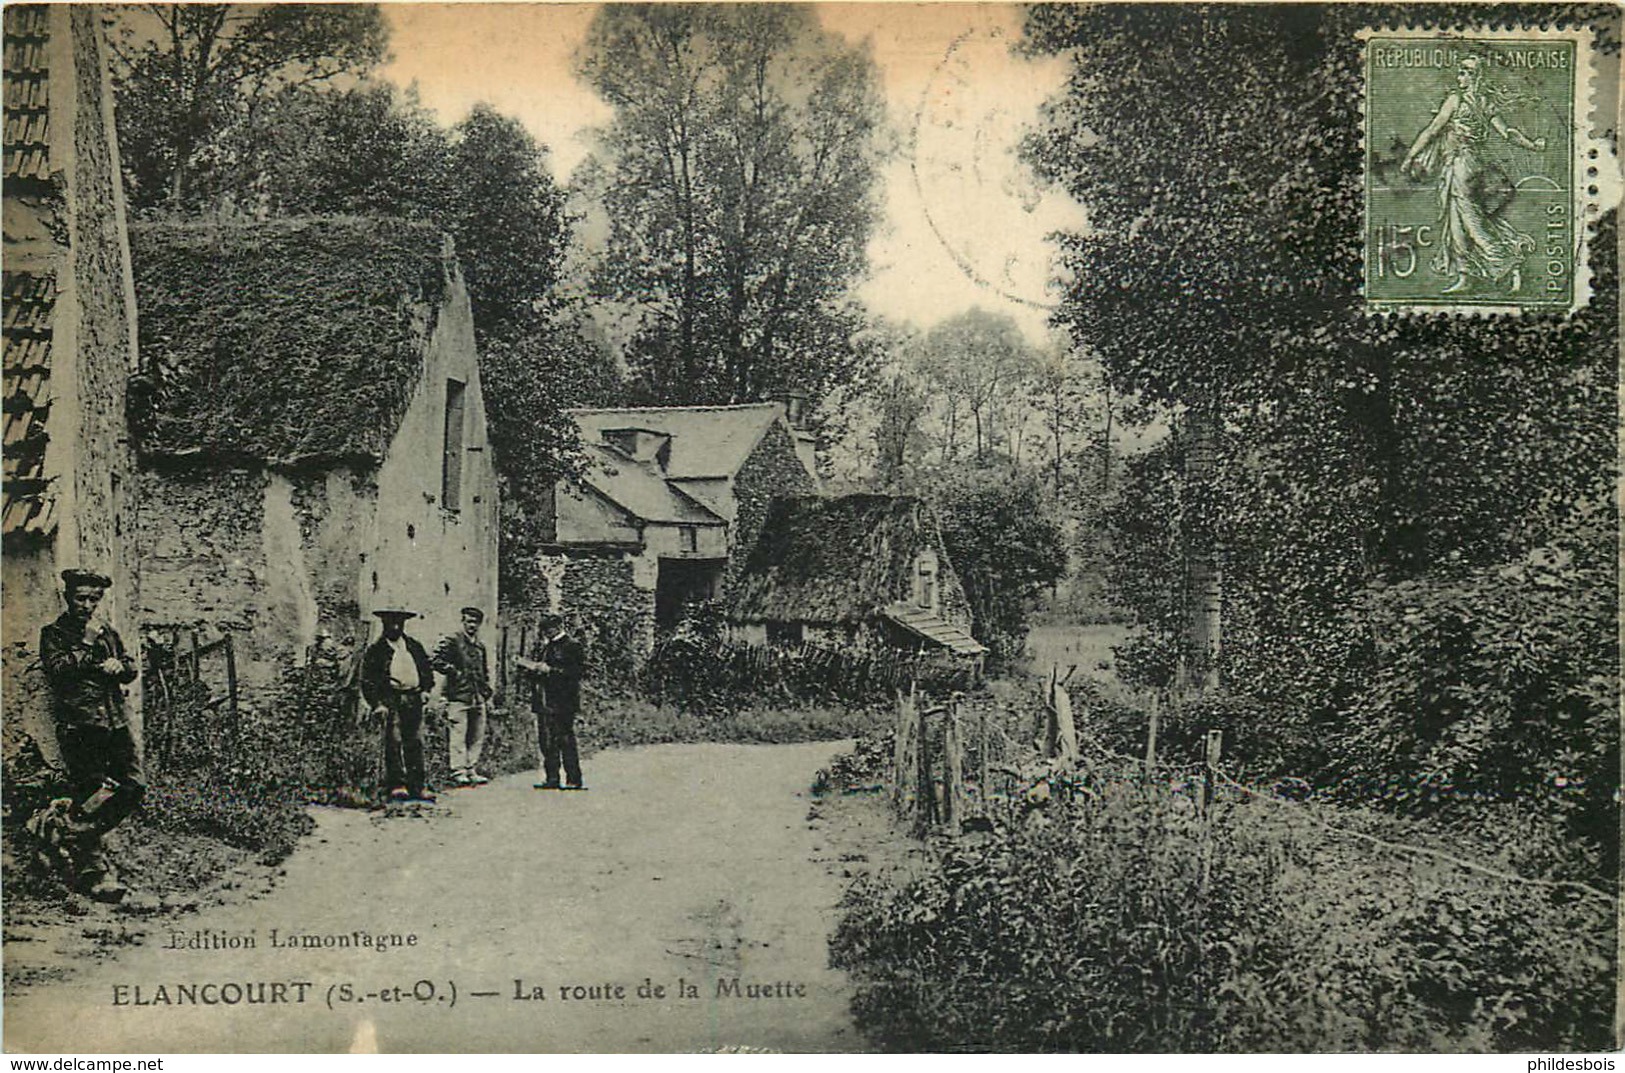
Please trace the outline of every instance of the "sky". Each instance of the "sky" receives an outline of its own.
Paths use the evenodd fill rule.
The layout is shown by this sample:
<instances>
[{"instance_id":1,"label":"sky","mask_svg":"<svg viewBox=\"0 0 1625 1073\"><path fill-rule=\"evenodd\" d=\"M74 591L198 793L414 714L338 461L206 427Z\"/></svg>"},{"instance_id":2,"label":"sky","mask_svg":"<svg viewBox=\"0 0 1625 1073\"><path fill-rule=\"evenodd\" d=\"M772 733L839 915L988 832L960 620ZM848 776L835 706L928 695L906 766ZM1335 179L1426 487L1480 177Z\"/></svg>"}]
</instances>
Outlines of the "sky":
<instances>
[{"instance_id":1,"label":"sky","mask_svg":"<svg viewBox=\"0 0 1625 1073\"><path fill-rule=\"evenodd\" d=\"M997 4L849 4L821 5L818 15L827 28L872 49L901 151L882 173L882 217L869 246L871 273L857 294L876 313L924 328L973 306L1010 315L1036 344L1045 339L1052 248L1045 238L1050 231L1083 227L1083 212L1061 193L1040 189L1013 155L1024 127L1035 120L1038 106L1065 78L1062 60L1035 62L1009 55L1009 44L1019 36L1019 9ZM480 100L519 120L549 148L553 174L563 182L591 151L590 130L610 120L610 108L572 74L572 58L593 17L594 7L580 4L388 4L393 58L382 74L402 86L416 85L421 101L445 123L456 123Z\"/></svg>"}]
</instances>

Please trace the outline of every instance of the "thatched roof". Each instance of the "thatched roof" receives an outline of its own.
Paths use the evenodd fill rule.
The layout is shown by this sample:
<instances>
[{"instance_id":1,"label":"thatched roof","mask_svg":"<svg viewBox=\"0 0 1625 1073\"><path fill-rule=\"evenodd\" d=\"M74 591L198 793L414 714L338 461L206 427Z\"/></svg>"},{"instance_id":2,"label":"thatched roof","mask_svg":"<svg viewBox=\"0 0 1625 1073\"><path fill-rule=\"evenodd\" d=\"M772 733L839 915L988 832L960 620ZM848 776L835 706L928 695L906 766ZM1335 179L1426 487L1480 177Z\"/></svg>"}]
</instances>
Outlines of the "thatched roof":
<instances>
[{"instance_id":1,"label":"thatched roof","mask_svg":"<svg viewBox=\"0 0 1625 1073\"><path fill-rule=\"evenodd\" d=\"M448 241L433 226L399 220L347 218L279 221L257 224L150 224L131 227L142 372L132 383L132 419L142 457L289 465L382 459L423 373L425 345L453 270Z\"/></svg>"},{"instance_id":2,"label":"thatched roof","mask_svg":"<svg viewBox=\"0 0 1625 1073\"><path fill-rule=\"evenodd\" d=\"M761 533L730 593L730 612L737 621L793 621L830 624L860 621L882 612L887 606L911 596L913 563L922 548L943 552L935 517L921 501L910 496L852 495L840 498L788 497L774 499L763 523Z\"/></svg>"}]
</instances>

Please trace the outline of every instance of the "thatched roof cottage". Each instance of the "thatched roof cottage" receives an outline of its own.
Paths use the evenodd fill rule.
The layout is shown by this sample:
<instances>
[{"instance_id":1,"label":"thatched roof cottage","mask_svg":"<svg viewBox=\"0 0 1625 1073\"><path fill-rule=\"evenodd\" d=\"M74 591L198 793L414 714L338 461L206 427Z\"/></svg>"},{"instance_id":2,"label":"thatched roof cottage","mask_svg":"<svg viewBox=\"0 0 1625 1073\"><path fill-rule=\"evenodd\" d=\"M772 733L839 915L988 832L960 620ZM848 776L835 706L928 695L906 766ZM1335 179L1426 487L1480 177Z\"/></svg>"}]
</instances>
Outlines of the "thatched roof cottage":
<instances>
[{"instance_id":1,"label":"thatched roof cottage","mask_svg":"<svg viewBox=\"0 0 1625 1073\"><path fill-rule=\"evenodd\" d=\"M422 614L412 631L425 640L456 628L460 606L479 605L494 622L497 599L498 496L485 420L470 303L448 239L428 225L385 219L315 219L241 225L146 225L132 228L142 365L132 392L132 424L139 454L144 507L138 532L141 620L150 633L180 628L232 634L243 690L269 687L283 664L298 663L320 634L345 654L367 641L375 608L400 605Z\"/></svg>"},{"instance_id":2,"label":"thatched roof cottage","mask_svg":"<svg viewBox=\"0 0 1625 1073\"><path fill-rule=\"evenodd\" d=\"M743 640L755 643L821 643L890 647L913 651L943 650L974 659L986 651L970 634L971 617L964 591L950 564L934 513L919 499L905 496L851 495L838 498L788 497L775 500L729 594L729 614Z\"/></svg>"}]
</instances>

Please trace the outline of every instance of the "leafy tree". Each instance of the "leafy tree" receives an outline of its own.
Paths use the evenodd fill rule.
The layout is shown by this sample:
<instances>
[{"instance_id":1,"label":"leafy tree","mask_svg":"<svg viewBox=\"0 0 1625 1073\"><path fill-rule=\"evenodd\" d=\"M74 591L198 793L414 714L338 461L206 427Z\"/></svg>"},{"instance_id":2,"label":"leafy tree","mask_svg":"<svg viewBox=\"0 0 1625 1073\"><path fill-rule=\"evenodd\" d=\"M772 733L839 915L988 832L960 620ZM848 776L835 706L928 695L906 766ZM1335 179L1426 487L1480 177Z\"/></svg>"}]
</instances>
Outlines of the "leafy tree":
<instances>
[{"instance_id":1,"label":"leafy tree","mask_svg":"<svg viewBox=\"0 0 1625 1073\"><path fill-rule=\"evenodd\" d=\"M603 293L635 309L639 323L628 354L633 373L651 401L707 403L754 400L793 387L817 398L852 375L853 335L863 320L847 289L864 268L864 248L874 218L873 189L881 153L882 111L875 68L868 55L820 28L811 8L787 5L608 5L597 15L578 61L582 76L616 109L589 172L601 193L611 225L599 287Z\"/></svg>"},{"instance_id":2,"label":"leafy tree","mask_svg":"<svg viewBox=\"0 0 1625 1073\"><path fill-rule=\"evenodd\" d=\"M1451 607L1542 546L1568 546L1586 504L1611 493L1615 476L1615 400L1617 305L1613 215L1603 218L1589 255L1597 275L1592 304L1571 318L1539 315L1508 319L1367 317L1360 302L1361 52L1356 30L1401 18L1397 9L1334 7L1037 7L1028 16L1031 46L1072 56L1075 70L1026 152L1042 173L1066 184L1090 210L1091 232L1063 240L1070 283L1060 318L1080 344L1099 354L1115 391L1133 391L1171 411L1179 433L1156 465L1133 472L1126 502L1169 503L1168 466L1184 470L1176 501L1141 521L1142 552L1181 574L1185 618L1190 616L1191 561L1207 555L1224 569L1225 674L1265 721L1293 729L1304 771L1336 769L1342 725L1374 702L1371 685L1408 656L1391 646L1390 607L1371 595L1379 590L1435 593ZM1591 634L1578 648L1603 680L1617 674L1612 638ZM1558 20L1594 22L1605 48L1618 48L1617 11L1574 8ZM1456 656L1444 660L1437 690L1468 689L1479 671ZM1616 569L1576 546L1577 571L1599 584ZM1544 720L1540 689L1524 689L1514 719ZM1445 6L1427 12L1440 25L1481 21L1481 13ZM1153 632L1172 640L1164 608L1146 605ZM1547 764L1552 754L1531 741L1522 763ZM1574 627L1596 632L1598 623L1580 616Z\"/></svg>"},{"instance_id":3,"label":"leafy tree","mask_svg":"<svg viewBox=\"0 0 1625 1073\"><path fill-rule=\"evenodd\" d=\"M943 399L945 437L944 458L956 456L959 413L961 405L972 423L974 458L982 461L994 447L999 420L1037 365L1037 354L1010 317L974 308L940 322L926 334L919 352L918 368Z\"/></svg>"},{"instance_id":4,"label":"leafy tree","mask_svg":"<svg viewBox=\"0 0 1625 1073\"><path fill-rule=\"evenodd\" d=\"M175 212L213 205L235 162L228 144L232 132L252 120L256 108L286 89L364 74L383 59L388 33L376 5L339 4L148 4L115 9L120 23L114 46L121 149L131 206L139 210L163 206Z\"/></svg>"},{"instance_id":5,"label":"leafy tree","mask_svg":"<svg viewBox=\"0 0 1625 1073\"><path fill-rule=\"evenodd\" d=\"M1040 591L1066 574L1064 536L1045 508L1042 486L1029 474L1000 466L977 469L962 467L940 476L931 495L936 505L949 558L965 590L973 617L973 632L988 645L994 662L1006 664L1020 656L1026 633L1027 607Z\"/></svg>"}]
</instances>

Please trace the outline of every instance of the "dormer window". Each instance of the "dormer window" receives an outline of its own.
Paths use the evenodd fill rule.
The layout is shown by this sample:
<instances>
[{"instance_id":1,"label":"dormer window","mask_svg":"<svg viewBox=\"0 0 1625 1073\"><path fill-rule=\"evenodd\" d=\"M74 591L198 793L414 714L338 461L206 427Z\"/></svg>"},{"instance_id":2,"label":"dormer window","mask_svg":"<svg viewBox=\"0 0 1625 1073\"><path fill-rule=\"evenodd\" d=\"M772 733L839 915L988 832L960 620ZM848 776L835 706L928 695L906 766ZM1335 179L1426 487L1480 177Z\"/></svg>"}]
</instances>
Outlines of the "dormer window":
<instances>
[{"instance_id":1,"label":"dormer window","mask_svg":"<svg viewBox=\"0 0 1625 1073\"><path fill-rule=\"evenodd\" d=\"M938 582L938 561L934 552L928 550L921 553L916 562L915 592L916 604L925 609L935 611L937 607L939 587Z\"/></svg>"},{"instance_id":2,"label":"dormer window","mask_svg":"<svg viewBox=\"0 0 1625 1073\"><path fill-rule=\"evenodd\" d=\"M667 434L642 428L625 427L604 429L601 434L603 443L634 461L644 462L653 461L664 467L669 458L671 436Z\"/></svg>"}]
</instances>

